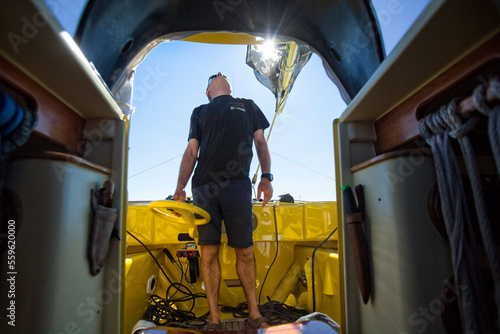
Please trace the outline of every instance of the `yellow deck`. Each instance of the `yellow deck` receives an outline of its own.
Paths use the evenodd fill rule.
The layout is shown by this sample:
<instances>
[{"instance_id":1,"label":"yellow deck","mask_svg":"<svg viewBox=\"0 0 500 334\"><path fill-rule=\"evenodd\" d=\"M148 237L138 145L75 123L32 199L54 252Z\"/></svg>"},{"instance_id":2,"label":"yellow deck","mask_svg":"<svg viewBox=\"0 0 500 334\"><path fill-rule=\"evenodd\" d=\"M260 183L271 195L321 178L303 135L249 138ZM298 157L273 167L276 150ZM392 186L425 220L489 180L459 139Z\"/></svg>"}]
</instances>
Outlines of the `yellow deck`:
<instances>
[{"instance_id":1,"label":"yellow deck","mask_svg":"<svg viewBox=\"0 0 500 334\"><path fill-rule=\"evenodd\" d=\"M257 267L257 298L261 294L261 304L267 303L267 297L292 306L313 311L311 260L313 251L337 226L337 210L335 202L268 203L264 208L258 203L254 205L254 250ZM128 209L127 230L139 239L149 248L172 281L181 282L181 275L164 253L162 249L167 248L174 257L178 249L182 248L186 242L178 241L178 234L187 232L187 226L170 222L155 215L147 207L149 203L131 203ZM125 291L125 319L127 332L141 318L148 305L148 299L150 295L147 291L148 280L155 274L158 284L153 293L164 297L169 283L142 245L128 235L126 242L127 247ZM315 278L316 310L326 314L340 324L341 320L341 306L339 261L336 232L315 254ZM220 255L222 275L220 294L220 305L235 307L245 301L243 290L240 286L227 287L238 280L235 268L235 251L227 245L227 237L223 234ZM197 299L194 311L198 317L207 312L208 307L204 299ZM203 293L203 281L200 275L191 292ZM275 256L277 245L279 253L262 288L262 285L266 274ZM186 309L191 306L191 302L175 304L179 309ZM233 319L232 314L221 313L221 319ZM187 259L181 258L183 271L187 268ZM276 242L276 226L277 228L278 244Z\"/></svg>"}]
</instances>

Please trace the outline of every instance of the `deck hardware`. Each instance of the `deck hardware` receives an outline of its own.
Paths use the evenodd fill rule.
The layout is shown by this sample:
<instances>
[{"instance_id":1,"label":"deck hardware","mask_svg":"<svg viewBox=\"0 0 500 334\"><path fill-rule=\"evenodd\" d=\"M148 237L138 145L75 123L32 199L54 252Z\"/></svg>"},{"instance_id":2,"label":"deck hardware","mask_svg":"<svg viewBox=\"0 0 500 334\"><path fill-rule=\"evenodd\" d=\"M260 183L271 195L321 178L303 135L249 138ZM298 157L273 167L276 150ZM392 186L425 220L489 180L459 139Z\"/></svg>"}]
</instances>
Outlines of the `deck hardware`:
<instances>
[{"instance_id":1,"label":"deck hardware","mask_svg":"<svg viewBox=\"0 0 500 334\"><path fill-rule=\"evenodd\" d=\"M301 283L303 287L307 288L307 280L305 272L302 271L301 274L300 278L299 276L300 282Z\"/></svg>"},{"instance_id":2,"label":"deck hardware","mask_svg":"<svg viewBox=\"0 0 500 334\"><path fill-rule=\"evenodd\" d=\"M195 287L191 284L187 278L184 273L175 261L169 250L165 248L163 251L165 254L173 264L180 273L181 275L186 281L193 290L195 290Z\"/></svg>"},{"instance_id":3,"label":"deck hardware","mask_svg":"<svg viewBox=\"0 0 500 334\"><path fill-rule=\"evenodd\" d=\"M194 241L194 237L193 239L188 233L179 233L177 237L178 241Z\"/></svg>"},{"instance_id":4,"label":"deck hardware","mask_svg":"<svg viewBox=\"0 0 500 334\"><path fill-rule=\"evenodd\" d=\"M148 294L152 294L154 291L156 287L157 283L157 277L154 275L152 275L149 279L147 285L147 292Z\"/></svg>"},{"instance_id":5,"label":"deck hardware","mask_svg":"<svg viewBox=\"0 0 500 334\"><path fill-rule=\"evenodd\" d=\"M189 266L190 280L186 280L191 283L196 283L197 279L199 276L199 252L197 248L196 243L188 242L184 248L177 251L177 257L183 257L187 258L189 262Z\"/></svg>"},{"instance_id":6,"label":"deck hardware","mask_svg":"<svg viewBox=\"0 0 500 334\"><path fill-rule=\"evenodd\" d=\"M288 193L287 194L279 195L280 200L278 201L285 203L294 203L294 199L293 196Z\"/></svg>"}]
</instances>

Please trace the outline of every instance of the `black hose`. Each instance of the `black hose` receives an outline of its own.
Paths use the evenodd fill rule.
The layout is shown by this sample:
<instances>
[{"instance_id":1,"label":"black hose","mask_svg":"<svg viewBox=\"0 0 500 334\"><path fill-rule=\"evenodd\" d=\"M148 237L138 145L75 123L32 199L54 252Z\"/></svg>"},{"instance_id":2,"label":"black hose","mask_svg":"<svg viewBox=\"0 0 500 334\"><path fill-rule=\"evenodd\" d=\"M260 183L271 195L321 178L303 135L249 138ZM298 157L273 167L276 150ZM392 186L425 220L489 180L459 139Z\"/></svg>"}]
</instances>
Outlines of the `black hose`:
<instances>
[{"instance_id":1,"label":"black hose","mask_svg":"<svg viewBox=\"0 0 500 334\"><path fill-rule=\"evenodd\" d=\"M172 286L173 283L169 278L165 272L162 267L158 262L156 258L151 252L145 244L141 242L138 238L134 236L131 232L127 231L127 233L131 236L142 245L151 256L155 262L158 266L161 271Z\"/></svg>"},{"instance_id":2,"label":"black hose","mask_svg":"<svg viewBox=\"0 0 500 334\"><path fill-rule=\"evenodd\" d=\"M337 228L335 228L328 236L324 241L313 250L312 257L312 284L313 304L313 312L317 311L316 310L315 290L314 271L314 262L315 252L332 236L337 230Z\"/></svg>"},{"instance_id":3,"label":"black hose","mask_svg":"<svg viewBox=\"0 0 500 334\"><path fill-rule=\"evenodd\" d=\"M165 325L173 327L198 328L198 329L206 325L206 320L209 314L208 312L200 317L198 317L192 312L195 306L195 300L198 298L206 298L206 295L201 293L192 293L186 286L182 284L182 274L181 277L181 282L177 283L171 281L155 257L144 243L143 243L129 231L126 232L142 245L150 255L170 284L166 291L166 298L162 298L156 295L152 295L149 300L153 304L149 306L143 316L143 319L150 321L158 325ZM184 302L192 300L193 302L189 310L179 310L173 305L177 302ZM172 298L179 292L180 292L186 295L184 297ZM172 288L178 289L172 293L170 292ZM182 265L179 260L179 263L182 269ZM168 298L169 294L173 297Z\"/></svg>"},{"instance_id":4,"label":"black hose","mask_svg":"<svg viewBox=\"0 0 500 334\"><path fill-rule=\"evenodd\" d=\"M273 260L270 266L267 271L260 290L259 295L258 302L260 305L261 295L262 291L268 275L273 265L274 264L278 254L278 249L279 245L278 240L277 221L276 214L276 204L274 204L273 207L274 218L275 226L276 249L276 252Z\"/></svg>"}]
</instances>

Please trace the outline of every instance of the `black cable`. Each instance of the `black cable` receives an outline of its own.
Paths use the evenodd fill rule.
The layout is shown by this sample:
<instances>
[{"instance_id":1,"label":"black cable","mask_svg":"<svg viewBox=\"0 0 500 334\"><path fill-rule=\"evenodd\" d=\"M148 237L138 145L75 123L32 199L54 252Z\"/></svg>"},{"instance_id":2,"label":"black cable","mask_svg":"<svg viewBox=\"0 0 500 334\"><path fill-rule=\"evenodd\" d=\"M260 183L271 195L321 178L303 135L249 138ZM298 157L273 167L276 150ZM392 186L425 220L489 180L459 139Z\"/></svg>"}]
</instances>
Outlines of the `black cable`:
<instances>
[{"instance_id":1,"label":"black cable","mask_svg":"<svg viewBox=\"0 0 500 334\"><path fill-rule=\"evenodd\" d=\"M337 231L337 226L327 237L324 241L313 250L312 257L312 284L313 304L313 312L315 312L316 305L315 294L315 290L314 271L314 262L315 252Z\"/></svg>"},{"instance_id":2,"label":"black cable","mask_svg":"<svg viewBox=\"0 0 500 334\"><path fill-rule=\"evenodd\" d=\"M279 245L278 240L277 218L276 217L276 203L274 203L273 208L274 216L275 228L276 248L276 252L273 260L270 266L267 271L260 290L259 293L259 297L258 302L260 305L261 295L262 291L268 275L273 265L274 264L278 254L278 249Z\"/></svg>"},{"instance_id":3,"label":"black cable","mask_svg":"<svg viewBox=\"0 0 500 334\"><path fill-rule=\"evenodd\" d=\"M195 300L198 298L206 298L206 295L201 293L192 293L186 286L182 284L182 278L180 283L173 283L166 274L162 267L146 245L130 232L126 232L143 246L153 259L170 284L166 291L166 298L162 298L156 295L152 295L149 300L152 304L147 309L142 318L158 325L166 325L174 327L179 327L198 328L203 327L206 323L205 319L208 318L209 313L208 312L200 317L197 317L192 311L195 306ZM178 309L173 305L178 302L185 302L190 300L194 301L188 311ZM181 292L187 296L176 298L172 298L178 292ZM172 295L170 290L173 288L177 289ZM179 258L180 267L182 272L182 264ZM168 298L170 294L172 297Z\"/></svg>"},{"instance_id":4,"label":"black cable","mask_svg":"<svg viewBox=\"0 0 500 334\"><path fill-rule=\"evenodd\" d=\"M179 267L181 271L181 276L180 281L179 283L175 283L175 285L184 286L184 287L186 286L182 285L183 278L187 272L188 266L186 266L186 270L184 273L183 268L183 266L181 260L180 262L180 257L176 258L178 259ZM180 290L181 289L177 289L177 290L170 298L173 298ZM169 298L168 295L168 289L167 292L166 298ZM185 274L182 274L183 273Z\"/></svg>"},{"instance_id":5,"label":"black cable","mask_svg":"<svg viewBox=\"0 0 500 334\"><path fill-rule=\"evenodd\" d=\"M199 329L207 324L206 320L208 317L208 312L200 317L197 317L192 311L194 307L195 301L198 298L206 298L206 295L197 293L199 294L190 294L193 296L187 296L175 299L162 298L156 295L152 295L149 300L151 304L144 314L143 319L153 322L158 325L174 327L195 328ZM174 303L188 301L193 299L193 304L190 310L181 310L176 308Z\"/></svg>"},{"instance_id":6,"label":"black cable","mask_svg":"<svg viewBox=\"0 0 500 334\"><path fill-rule=\"evenodd\" d=\"M141 242L138 238L134 236L131 232L127 231L127 233L131 236L143 246L153 259L161 271L170 283L170 286L180 286L184 288L188 291L188 293L184 292L182 293L191 294L192 294L188 288L184 285L180 283L182 283L182 274L181 277L181 281L178 283L173 283L166 274L162 267L159 263L155 257L144 243ZM181 272L182 270L182 265L180 261L180 259L178 259L181 266ZM177 290L174 294L174 296L177 292ZM187 268L186 271L187 273Z\"/></svg>"},{"instance_id":7,"label":"black cable","mask_svg":"<svg viewBox=\"0 0 500 334\"><path fill-rule=\"evenodd\" d=\"M162 298L156 295L152 295L149 300L151 304L143 315L143 319L150 321L160 326L180 327L185 328L199 329L206 325L209 312L199 317L192 312L195 306L195 302L197 298L206 298L206 295L201 293L193 293L184 285L180 283L172 283L154 256L147 247L137 238L128 231L126 231L146 249L167 279L171 283L166 292L166 298ZM262 305L257 305L261 314L269 319L274 324L278 324L290 322L294 322L299 318L309 313L308 310L298 309L276 301L271 301L268 296L268 302ZM247 318L249 314L247 303L241 303L235 308L225 306L221 308L221 312L232 313L235 318ZM260 304L261 293L268 275L277 257L278 251L278 237L276 213L276 208L274 204L273 209L275 222L276 248L275 256L267 272L259 294L259 302ZM312 256L313 304L315 310L314 260L315 252L337 231L336 227L325 240L314 249ZM192 304L189 310L180 310L175 307L175 303L190 301L191 300ZM172 288L178 289L172 296L179 292L187 295L179 298L167 298ZM181 267L182 272L182 263L180 263Z\"/></svg>"},{"instance_id":8,"label":"black cable","mask_svg":"<svg viewBox=\"0 0 500 334\"><path fill-rule=\"evenodd\" d=\"M262 305L258 306L260 312L262 316L268 318L272 325L286 323L295 322L299 318L310 313L306 310L297 308L275 301L271 301L268 297L268 302ZM248 305L245 301L245 303L241 303L236 307L231 307L225 306L221 308L221 312L228 313L232 313L234 318L248 318Z\"/></svg>"},{"instance_id":9,"label":"black cable","mask_svg":"<svg viewBox=\"0 0 500 334\"><path fill-rule=\"evenodd\" d=\"M248 318L249 314L247 301L242 303L239 303L237 307L224 306L221 308L221 312L226 313L232 313L233 317L236 318ZM260 304L259 307L260 309Z\"/></svg>"},{"instance_id":10,"label":"black cable","mask_svg":"<svg viewBox=\"0 0 500 334\"><path fill-rule=\"evenodd\" d=\"M172 286L173 283L172 282L167 275L160 264L158 262L156 258L151 252L146 245L142 242L130 232L128 231L126 232L142 245L151 256L155 262L158 266L161 271Z\"/></svg>"}]
</instances>

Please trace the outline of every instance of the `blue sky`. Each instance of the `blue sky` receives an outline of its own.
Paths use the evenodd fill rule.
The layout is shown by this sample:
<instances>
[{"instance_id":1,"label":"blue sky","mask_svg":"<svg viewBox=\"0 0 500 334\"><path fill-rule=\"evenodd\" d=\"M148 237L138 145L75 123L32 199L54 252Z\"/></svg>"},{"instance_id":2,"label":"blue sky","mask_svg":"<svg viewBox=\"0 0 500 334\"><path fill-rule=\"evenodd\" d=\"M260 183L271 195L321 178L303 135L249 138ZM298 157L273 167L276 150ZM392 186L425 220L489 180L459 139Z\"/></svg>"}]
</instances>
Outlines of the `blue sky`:
<instances>
[{"instance_id":1,"label":"blue sky","mask_svg":"<svg viewBox=\"0 0 500 334\"><path fill-rule=\"evenodd\" d=\"M177 41L160 45L148 55L147 59L138 67L134 85L134 94L136 111L131 119L129 179L129 200L162 199L175 191L181 156L186 147L190 116L194 107L207 103L205 92L208 77L219 71L228 76L233 88L233 95L253 99L262 110L270 122L274 115L275 102L274 95L257 81L251 68L245 64L246 46L203 44ZM332 121L346 108L336 86L328 79L318 56L313 56L298 77L282 114L278 116L269 141L272 161L272 171L275 177L273 184L276 195L289 193L297 199L310 200L335 200ZM255 154L250 173L255 173L258 159ZM191 193L189 183L186 192Z\"/></svg>"},{"instance_id":2,"label":"blue sky","mask_svg":"<svg viewBox=\"0 0 500 334\"><path fill-rule=\"evenodd\" d=\"M131 120L128 191L130 200L151 200L162 199L174 193L181 157L186 147L190 116L194 107L206 103L205 90L208 76L220 71L228 77L233 87L233 96L253 99L262 110L270 122L274 114L275 102L273 94L256 80L251 68L245 64L246 46L215 45L176 41L159 45L136 70L134 104L137 109ZM333 120L339 117L346 105L341 98L337 87L328 79L319 56L314 54L298 76L282 114L278 116L268 144L271 152L274 194L274 198L288 192L296 199L315 201L336 201L333 144ZM427 4L429 0L375 0L374 5L378 11L386 49L390 52L416 17ZM255 153L249 177L255 173L258 160ZM189 182L186 191L190 197L191 190ZM162 74L156 76L157 82L153 79L155 71Z\"/></svg>"},{"instance_id":3,"label":"blue sky","mask_svg":"<svg viewBox=\"0 0 500 334\"><path fill-rule=\"evenodd\" d=\"M174 41L162 44L155 48L139 66L135 77L134 106L136 110L131 119L129 151L129 178L128 190L129 200L153 200L162 199L174 193L181 157L186 147L190 116L194 107L208 102L204 94L208 76L220 71L228 77L233 87L233 96L253 99L260 107L270 122L274 114L275 103L273 94L256 80L251 68L245 64L246 46L216 45ZM319 201L335 200L334 160L333 153L333 120L339 116L346 106L340 96L337 88L327 77L319 57L314 54L298 76L282 114L278 116L269 143L272 161L272 171L275 177L274 186L274 198L282 194L289 193L297 199ZM430 0L372 0L382 32L387 53L391 51ZM75 32L80 11L86 0L45 0L63 26L72 36ZM252 178L257 166L257 158L255 154L250 173ZM189 197L191 193L189 183L186 189Z\"/></svg>"}]
</instances>

